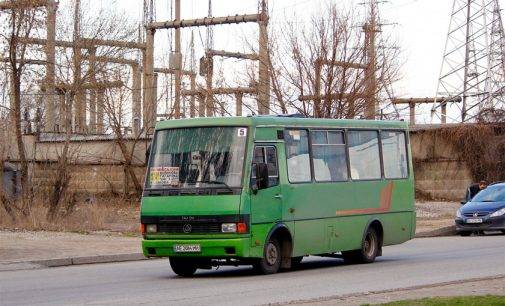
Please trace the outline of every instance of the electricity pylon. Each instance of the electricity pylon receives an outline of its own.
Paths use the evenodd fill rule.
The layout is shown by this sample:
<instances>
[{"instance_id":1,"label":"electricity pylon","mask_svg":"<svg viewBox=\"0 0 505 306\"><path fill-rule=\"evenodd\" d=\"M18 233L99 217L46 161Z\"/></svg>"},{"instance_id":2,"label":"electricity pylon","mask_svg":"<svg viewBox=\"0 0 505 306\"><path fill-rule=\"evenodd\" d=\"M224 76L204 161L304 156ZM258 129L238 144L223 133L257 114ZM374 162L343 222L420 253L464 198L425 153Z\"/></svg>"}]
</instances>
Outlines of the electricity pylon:
<instances>
[{"instance_id":1,"label":"electricity pylon","mask_svg":"<svg viewBox=\"0 0 505 306\"><path fill-rule=\"evenodd\" d=\"M503 111L505 107L505 40L503 24L498 0L454 0L451 17L436 94L432 110L432 119L435 114L440 117L442 123L446 122L447 118L456 121L466 122L482 119L484 113L499 111ZM453 104L458 108L451 107L447 115L443 113L439 115L437 111L452 101L462 101Z\"/></svg>"}]
</instances>

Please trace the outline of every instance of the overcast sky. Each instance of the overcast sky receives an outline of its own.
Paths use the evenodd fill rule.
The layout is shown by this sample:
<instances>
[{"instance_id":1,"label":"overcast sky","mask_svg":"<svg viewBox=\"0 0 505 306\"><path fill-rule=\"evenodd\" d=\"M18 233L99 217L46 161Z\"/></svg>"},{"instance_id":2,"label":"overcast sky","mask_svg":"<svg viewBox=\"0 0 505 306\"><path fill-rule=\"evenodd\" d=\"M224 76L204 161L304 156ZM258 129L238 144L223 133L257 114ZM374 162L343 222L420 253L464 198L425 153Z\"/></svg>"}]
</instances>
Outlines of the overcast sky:
<instances>
[{"instance_id":1,"label":"overcast sky","mask_svg":"<svg viewBox=\"0 0 505 306\"><path fill-rule=\"evenodd\" d=\"M383 22L393 24L384 27L383 31L392 34L397 40L402 52L402 79L394 89L395 95L405 97L431 97L435 93L453 0L391 0L380 5L380 13ZM305 22L310 15L316 14L323 9L325 1L321 0L269 0L269 7L272 17L269 27L278 28L284 19L290 19ZM249 24L245 25L228 25L215 27L214 34L215 48L242 51L244 38L255 33L257 26ZM219 16L252 13L257 12L257 0L213 0L213 16ZM182 0L182 19L205 17L207 13L207 0ZM115 3L116 9L123 10L133 18L141 19L142 0L120 0ZM156 0L156 19L160 21L170 19L170 0ZM164 30L156 33L157 55L168 50L168 31ZM364 7L358 3L367 2L363 0L341 0L336 3L345 7L356 7L357 11L364 12ZM195 43L199 48L205 39L205 28L199 28L195 33ZM110 5L110 0L93 1L91 6L97 5ZM184 30L182 34L186 43L190 34L189 30ZM427 110L419 109L421 118ZM505 0L500 0L501 7L505 8ZM201 54L195 55L198 59Z\"/></svg>"}]
</instances>

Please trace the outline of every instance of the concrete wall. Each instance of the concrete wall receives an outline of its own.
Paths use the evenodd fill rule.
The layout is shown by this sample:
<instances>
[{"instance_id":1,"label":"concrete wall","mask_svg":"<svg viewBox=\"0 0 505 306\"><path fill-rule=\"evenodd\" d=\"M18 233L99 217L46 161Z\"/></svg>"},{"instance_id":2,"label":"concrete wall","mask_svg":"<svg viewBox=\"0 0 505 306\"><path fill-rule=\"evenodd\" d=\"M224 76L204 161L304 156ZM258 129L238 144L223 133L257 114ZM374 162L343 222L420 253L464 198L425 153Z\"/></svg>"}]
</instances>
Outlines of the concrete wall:
<instances>
[{"instance_id":1,"label":"concrete wall","mask_svg":"<svg viewBox=\"0 0 505 306\"><path fill-rule=\"evenodd\" d=\"M411 141L414 163L415 186L418 191L431 197L459 201L463 196L467 187L473 180L465 162L458 159L457 153L447 140L441 139L426 131L414 129L411 133ZM71 177L70 186L71 190L79 193L90 194L114 192L121 193L125 191L125 175L122 163L123 158L120 150L114 140L105 136L92 137L74 137L70 146ZM35 189L42 191L48 191L54 181L56 174L57 161L64 143L59 138L48 138L36 140L34 136L26 136L27 157L31 159L30 171ZM129 151L134 146L134 157L133 161L138 179L143 182L145 174L145 153L150 142L149 138L139 140L127 140L126 143ZM17 152L13 144L10 151L4 158L16 164Z\"/></svg>"},{"instance_id":2,"label":"concrete wall","mask_svg":"<svg viewBox=\"0 0 505 306\"><path fill-rule=\"evenodd\" d=\"M131 191L132 183L127 180L128 176L125 176L123 165L109 165L105 164L101 165L82 164L80 165L74 165L70 166L70 175L69 190L82 194L105 194L112 193L121 194L125 192ZM32 181L36 189L41 192L49 192L57 174L57 164L53 163L44 164L40 163L34 166ZM137 179L142 183L144 179L145 171L145 166L134 166ZM125 190L126 183L130 189Z\"/></svg>"},{"instance_id":3,"label":"concrete wall","mask_svg":"<svg viewBox=\"0 0 505 306\"><path fill-rule=\"evenodd\" d=\"M447 139L436 137L429 131L422 130L418 131L411 131L411 145L414 164L415 187L418 192L432 198L458 201L463 198L467 188L473 181L472 176L465 162L459 159L457 152Z\"/></svg>"},{"instance_id":4,"label":"concrete wall","mask_svg":"<svg viewBox=\"0 0 505 306\"><path fill-rule=\"evenodd\" d=\"M68 153L70 175L69 190L81 194L122 193L131 189L132 184L125 172L123 164L124 158L119 146L113 139L105 136L95 136L83 137L75 136L70 143ZM58 160L62 153L64 145L63 136L46 137L42 139L37 139L32 135L24 136L26 155L30 163L29 166L30 178L35 190L41 192L48 192L54 184L57 174ZM133 153L132 163L138 180L143 184L145 173L146 151L151 139L128 139L124 141L128 151ZM8 161L9 165L19 168L19 160L16 145L11 139L4 147L3 161Z\"/></svg>"}]
</instances>

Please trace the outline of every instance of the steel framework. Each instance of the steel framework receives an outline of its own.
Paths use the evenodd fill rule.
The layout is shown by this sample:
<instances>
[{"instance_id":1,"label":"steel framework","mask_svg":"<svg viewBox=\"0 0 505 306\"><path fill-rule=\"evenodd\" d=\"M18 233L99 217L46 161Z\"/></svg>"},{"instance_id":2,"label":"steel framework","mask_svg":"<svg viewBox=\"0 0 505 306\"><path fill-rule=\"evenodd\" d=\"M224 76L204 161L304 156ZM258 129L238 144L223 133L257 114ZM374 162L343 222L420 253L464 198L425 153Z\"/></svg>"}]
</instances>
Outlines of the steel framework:
<instances>
[{"instance_id":1,"label":"steel framework","mask_svg":"<svg viewBox=\"0 0 505 306\"><path fill-rule=\"evenodd\" d=\"M454 0L447 38L435 97L432 108L432 122L435 116L439 117L443 124L448 120L465 122L479 120L484 113L503 110L505 106L505 40L503 24L498 0ZM452 107L447 114L437 112L441 108L450 103L458 108ZM457 102L441 99L441 97L461 97L461 102Z\"/></svg>"}]
</instances>

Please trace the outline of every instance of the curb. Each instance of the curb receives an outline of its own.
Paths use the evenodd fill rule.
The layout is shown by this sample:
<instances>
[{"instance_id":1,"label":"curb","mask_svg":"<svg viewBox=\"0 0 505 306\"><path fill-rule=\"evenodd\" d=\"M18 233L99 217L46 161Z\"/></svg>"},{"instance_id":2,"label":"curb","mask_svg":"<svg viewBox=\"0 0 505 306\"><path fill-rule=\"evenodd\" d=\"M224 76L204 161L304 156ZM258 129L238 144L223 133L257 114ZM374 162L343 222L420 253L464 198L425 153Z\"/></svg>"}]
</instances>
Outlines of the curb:
<instances>
[{"instance_id":1,"label":"curb","mask_svg":"<svg viewBox=\"0 0 505 306\"><path fill-rule=\"evenodd\" d=\"M414 238L421 238L436 237L449 236L453 236L457 234L456 228L455 224L450 226L444 227L437 229L429 231L417 233Z\"/></svg>"},{"instance_id":2,"label":"curb","mask_svg":"<svg viewBox=\"0 0 505 306\"><path fill-rule=\"evenodd\" d=\"M102 263L123 262L131 261L148 260L142 253L130 253L128 254L122 254L104 255L90 256L78 257L62 258L42 260L26 261L14 262L0 263L0 271L8 271L23 270L65 266L78 265Z\"/></svg>"},{"instance_id":3,"label":"curb","mask_svg":"<svg viewBox=\"0 0 505 306\"><path fill-rule=\"evenodd\" d=\"M373 291L362 292L339 295L309 299L295 300L286 302L269 304L268 305L278 306L282 305L303 304L318 304L324 302L328 302L335 301L335 305L341 304L345 304L344 299L356 297L362 297L371 296L375 294L385 294L394 292L405 291L411 291L428 288L436 288L442 286L482 281L490 280L505 279L505 274L499 274L494 276L471 278L451 281L421 285L406 287ZM391 300L390 302L395 302L395 300Z\"/></svg>"}]
</instances>

